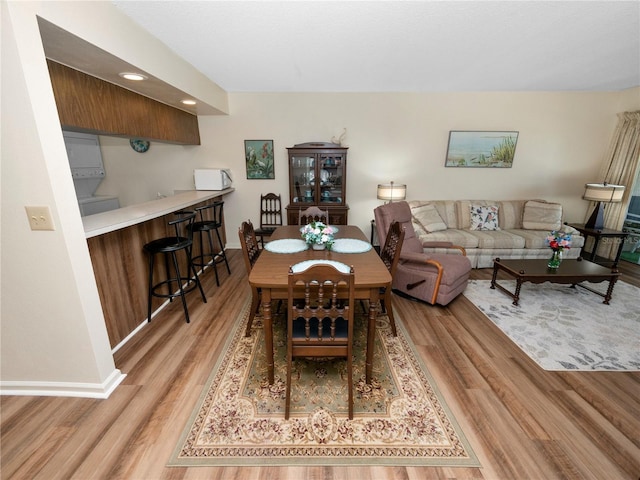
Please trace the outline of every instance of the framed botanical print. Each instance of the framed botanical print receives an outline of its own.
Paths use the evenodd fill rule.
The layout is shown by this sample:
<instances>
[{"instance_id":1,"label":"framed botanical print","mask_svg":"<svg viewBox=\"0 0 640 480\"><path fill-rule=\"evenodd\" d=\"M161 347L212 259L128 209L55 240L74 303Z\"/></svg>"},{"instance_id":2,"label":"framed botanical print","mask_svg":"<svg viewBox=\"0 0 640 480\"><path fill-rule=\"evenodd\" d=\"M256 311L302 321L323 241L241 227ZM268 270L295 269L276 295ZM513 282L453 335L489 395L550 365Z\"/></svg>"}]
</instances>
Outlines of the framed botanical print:
<instances>
[{"instance_id":1,"label":"framed botanical print","mask_svg":"<svg viewBox=\"0 0 640 480\"><path fill-rule=\"evenodd\" d=\"M474 167L497 168L511 168L513 163L518 135L517 131L450 131L445 167Z\"/></svg>"},{"instance_id":2,"label":"framed botanical print","mask_svg":"<svg viewBox=\"0 0 640 480\"><path fill-rule=\"evenodd\" d=\"M247 179L275 179L274 159L273 140L244 140L245 150L245 156L247 175Z\"/></svg>"}]
</instances>

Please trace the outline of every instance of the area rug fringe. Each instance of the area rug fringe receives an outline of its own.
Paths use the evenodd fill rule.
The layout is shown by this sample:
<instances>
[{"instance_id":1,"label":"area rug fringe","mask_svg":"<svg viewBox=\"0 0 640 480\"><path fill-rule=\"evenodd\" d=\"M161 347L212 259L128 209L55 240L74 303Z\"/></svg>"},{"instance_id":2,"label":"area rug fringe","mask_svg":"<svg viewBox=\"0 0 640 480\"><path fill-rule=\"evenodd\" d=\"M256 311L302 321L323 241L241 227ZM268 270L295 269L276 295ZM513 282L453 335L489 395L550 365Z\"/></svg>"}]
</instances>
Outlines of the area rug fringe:
<instances>
[{"instance_id":1,"label":"area rug fringe","mask_svg":"<svg viewBox=\"0 0 640 480\"><path fill-rule=\"evenodd\" d=\"M300 361L295 372L301 378L292 393L292 416L284 421L284 360L282 355L284 328L274 329L274 343L279 349L276 353L276 380L272 386L267 383L261 317L255 317L251 337L243 337L249 310L248 302L243 308L241 317L218 360L172 455L168 466L347 465L412 465L466 467L480 467L476 456L417 353L396 312L398 336L392 337L387 316L380 316L377 322L373 380L370 386L364 382L364 347L366 340L366 324L357 349L361 351L354 360L355 417L351 421L346 414L346 387L340 379L341 368L312 362ZM320 374L327 377L315 381Z\"/></svg>"}]
</instances>

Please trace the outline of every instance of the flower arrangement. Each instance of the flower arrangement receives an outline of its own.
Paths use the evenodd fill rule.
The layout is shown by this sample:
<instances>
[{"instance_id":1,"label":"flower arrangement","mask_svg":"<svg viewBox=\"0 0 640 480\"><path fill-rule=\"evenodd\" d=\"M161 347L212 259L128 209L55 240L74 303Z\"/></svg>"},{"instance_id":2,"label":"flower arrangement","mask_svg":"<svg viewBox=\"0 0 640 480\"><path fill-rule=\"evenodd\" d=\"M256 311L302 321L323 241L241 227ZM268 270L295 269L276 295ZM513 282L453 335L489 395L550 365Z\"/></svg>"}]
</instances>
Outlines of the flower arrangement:
<instances>
[{"instance_id":1,"label":"flower arrangement","mask_svg":"<svg viewBox=\"0 0 640 480\"><path fill-rule=\"evenodd\" d=\"M571 247L571 234L559 231L554 230L547 236L546 240L546 244L554 251L562 251Z\"/></svg>"},{"instance_id":2,"label":"flower arrangement","mask_svg":"<svg viewBox=\"0 0 640 480\"><path fill-rule=\"evenodd\" d=\"M334 240L333 236L335 232L333 228L319 221L313 221L302 228L302 237L308 245L324 245L330 250L333 244Z\"/></svg>"}]
</instances>

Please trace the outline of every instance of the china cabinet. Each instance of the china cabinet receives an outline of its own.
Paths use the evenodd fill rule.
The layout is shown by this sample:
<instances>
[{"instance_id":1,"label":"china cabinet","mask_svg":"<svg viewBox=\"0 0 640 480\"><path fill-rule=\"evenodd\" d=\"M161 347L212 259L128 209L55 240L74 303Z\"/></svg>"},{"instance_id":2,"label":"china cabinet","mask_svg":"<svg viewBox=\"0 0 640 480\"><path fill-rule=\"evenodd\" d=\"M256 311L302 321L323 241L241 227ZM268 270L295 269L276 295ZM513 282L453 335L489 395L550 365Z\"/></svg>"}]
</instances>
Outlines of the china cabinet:
<instances>
[{"instance_id":1,"label":"china cabinet","mask_svg":"<svg viewBox=\"0 0 640 480\"><path fill-rule=\"evenodd\" d=\"M288 148L289 176L289 204L286 208L287 212L287 223L291 225L298 224L299 210L314 206L329 212L329 223L337 225L346 225L349 207L346 203L346 171L347 147L343 147L337 144L318 142L307 142Z\"/></svg>"}]
</instances>

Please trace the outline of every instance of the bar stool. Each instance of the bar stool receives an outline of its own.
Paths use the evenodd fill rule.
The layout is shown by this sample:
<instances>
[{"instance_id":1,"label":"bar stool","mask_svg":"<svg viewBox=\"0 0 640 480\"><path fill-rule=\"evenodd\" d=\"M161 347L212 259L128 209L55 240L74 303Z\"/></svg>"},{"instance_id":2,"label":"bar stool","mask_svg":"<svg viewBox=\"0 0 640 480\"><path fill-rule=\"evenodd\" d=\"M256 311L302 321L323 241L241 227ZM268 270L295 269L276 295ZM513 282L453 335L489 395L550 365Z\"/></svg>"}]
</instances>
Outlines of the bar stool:
<instances>
[{"instance_id":1,"label":"bar stool","mask_svg":"<svg viewBox=\"0 0 640 480\"><path fill-rule=\"evenodd\" d=\"M193 223L189 228L194 235L197 231L199 238L200 254L192 257L192 261L193 265L203 268L207 266L212 265L214 269L217 287L220 285L217 268L217 264L224 262L226 266L228 273L231 274L220 232L223 225L223 201L215 201L214 203L196 208L196 212L199 214L200 220ZM217 240L220 250L216 251L213 240L212 231L215 231ZM209 250L205 251L204 235L206 232Z\"/></svg>"},{"instance_id":2,"label":"bar stool","mask_svg":"<svg viewBox=\"0 0 640 480\"><path fill-rule=\"evenodd\" d=\"M193 225L196 214L191 211L182 211L175 214L178 218L168 222L168 225L174 229L175 235L156 239L144 245L143 249L147 252L149 260L148 307L148 322L151 322L152 304L152 297L168 298L171 302L177 296L181 297L187 323L190 323L185 294L198 286L204 303L207 301L196 271L191 259L193 241L190 226ZM162 254L164 258L167 278L154 284L153 273L156 254ZM187 259L187 277L181 274L177 255L178 251L185 251ZM186 237L180 234L181 227L185 229L187 233ZM168 258L172 259L174 276L171 275L171 266ZM166 285L168 293L161 293L160 289ZM173 284L177 285L177 291ZM190 277L193 272L194 278Z\"/></svg>"}]
</instances>

